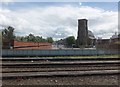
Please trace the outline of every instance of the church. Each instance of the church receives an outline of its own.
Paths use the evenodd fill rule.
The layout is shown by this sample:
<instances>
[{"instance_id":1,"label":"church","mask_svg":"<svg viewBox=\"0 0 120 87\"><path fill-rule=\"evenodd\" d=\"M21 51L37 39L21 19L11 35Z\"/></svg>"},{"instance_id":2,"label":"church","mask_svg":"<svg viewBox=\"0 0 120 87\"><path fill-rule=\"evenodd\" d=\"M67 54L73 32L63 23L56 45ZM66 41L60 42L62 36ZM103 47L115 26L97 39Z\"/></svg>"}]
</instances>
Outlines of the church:
<instances>
[{"instance_id":1,"label":"church","mask_svg":"<svg viewBox=\"0 0 120 87\"><path fill-rule=\"evenodd\" d=\"M95 45L96 39L93 33L89 30L88 29L88 20L86 19L79 19L78 22L78 34L76 44L77 47L93 47Z\"/></svg>"}]
</instances>

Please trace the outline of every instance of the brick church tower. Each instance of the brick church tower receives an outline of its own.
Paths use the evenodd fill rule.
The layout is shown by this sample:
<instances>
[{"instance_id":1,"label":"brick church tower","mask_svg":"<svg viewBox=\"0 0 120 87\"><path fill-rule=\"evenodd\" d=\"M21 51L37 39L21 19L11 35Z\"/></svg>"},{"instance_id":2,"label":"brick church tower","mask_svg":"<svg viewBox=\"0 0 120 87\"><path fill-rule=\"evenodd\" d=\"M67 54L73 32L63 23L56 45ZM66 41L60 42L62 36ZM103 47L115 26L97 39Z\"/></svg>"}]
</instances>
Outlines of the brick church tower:
<instances>
[{"instance_id":1,"label":"brick church tower","mask_svg":"<svg viewBox=\"0 0 120 87\"><path fill-rule=\"evenodd\" d=\"M84 19L79 19L78 22L78 34L76 43L77 47L85 47L89 44L87 42L88 40L88 25L87 24L88 20Z\"/></svg>"}]
</instances>

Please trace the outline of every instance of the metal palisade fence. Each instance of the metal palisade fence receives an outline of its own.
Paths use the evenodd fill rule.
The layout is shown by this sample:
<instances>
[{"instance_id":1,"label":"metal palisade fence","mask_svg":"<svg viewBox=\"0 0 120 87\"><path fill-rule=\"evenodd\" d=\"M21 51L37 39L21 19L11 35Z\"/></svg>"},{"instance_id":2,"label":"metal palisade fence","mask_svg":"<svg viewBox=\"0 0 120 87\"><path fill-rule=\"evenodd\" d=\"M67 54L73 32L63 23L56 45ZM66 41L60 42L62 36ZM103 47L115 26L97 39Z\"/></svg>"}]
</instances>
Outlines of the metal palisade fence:
<instances>
[{"instance_id":1,"label":"metal palisade fence","mask_svg":"<svg viewBox=\"0 0 120 87\"><path fill-rule=\"evenodd\" d=\"M96 49L59 49L45 50L12 50L8 49L10 50L6 49L4 49L3 48L2 53L3 58L4 56L9 57L11 57L16 56L14 57L20 56L24 56L22 57L27 56L27 57L34 56L94 56L97 55L95 56L102 55L107 55L118 54L118 50L110 50Z\"/></svg>"}]
</instances>

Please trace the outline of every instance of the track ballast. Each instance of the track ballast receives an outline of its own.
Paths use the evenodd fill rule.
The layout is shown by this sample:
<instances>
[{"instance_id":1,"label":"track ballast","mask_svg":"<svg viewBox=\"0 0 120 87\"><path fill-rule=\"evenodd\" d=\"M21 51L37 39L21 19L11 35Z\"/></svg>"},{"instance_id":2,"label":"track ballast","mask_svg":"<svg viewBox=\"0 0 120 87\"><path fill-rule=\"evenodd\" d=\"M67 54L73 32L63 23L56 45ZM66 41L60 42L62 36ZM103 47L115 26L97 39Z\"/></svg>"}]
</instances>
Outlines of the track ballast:
<instances>
[{"instance_id":1,"label":"track ballast","mask_svg":"<svg viewBox=\"0 0 120 87\"><path fill-rule=\"evenodd\" d=\"M21 77L39 77L56 76L61 76L59 77L68 76L83 76L100 75L115 75L120 74L119 68L120 64L120 59L118 58L107 58L102 60L102 58L95 59L91 58L87 59L69 59L68 58L62 59L63 58L59 59L49 58L48 59L42 58L24 58L3 58L2 61L2 77L3 79L7 79Z\"/></svg>"}]
</instances>

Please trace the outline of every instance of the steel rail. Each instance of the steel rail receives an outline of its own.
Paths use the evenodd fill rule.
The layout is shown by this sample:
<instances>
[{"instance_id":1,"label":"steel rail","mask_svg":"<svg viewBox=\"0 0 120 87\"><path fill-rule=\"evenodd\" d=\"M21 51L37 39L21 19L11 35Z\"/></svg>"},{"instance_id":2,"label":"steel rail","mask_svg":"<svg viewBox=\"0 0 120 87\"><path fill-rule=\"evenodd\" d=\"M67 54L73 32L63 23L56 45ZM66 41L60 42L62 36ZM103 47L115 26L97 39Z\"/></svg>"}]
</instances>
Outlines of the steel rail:
<instances>
[{"instance_id":1,"label":"steel rail","mask_svg":"<svg viewBox=\"0 0 120 87\"><path fill-rule=\"evenodd\" d=\"M57 72L62 71L83 71L87 70L91 71L96 70L118 70L118 67L114 67L116 68L110 68L104 69L106 68L101 69L103 68L97 69L70 69L72 68L68 69L57 69L59 70L55 69L50 69L46 70L48 69L36 70L11 70L7 71L9 70L5 71L7 70L2 70L2 73L12 73L25 72L46 72L44 71L48 72L59 71Z\"/></svg>"},{"instance_id":2,"label":"steel rail","mask_svg":"<svg viewBox=\"0 0 120 87\"><path fill-rule=\"evenodd\" d=\"M10 62L8 63L2 62L2 64L0 65L4 66L8 65L6 66L10 65L9 66L17 65L15 66L26 65L82 65L95 64L120 64L120 61L80 61L68 62L64 61L66 62L39 62L31 61L33 62L29 61L31 62Z\"/></svg>"},{"instance_id":3,"label":"steel rail","mask_svg":"<svg viewBox=\"0 0 120 87\"><path fill-rule=\"evenodd\" d=\"M99 75L109 75L113 74L111 75L116 74L114 75L120 74L120 70L95 70L91 71L62 71L56 72L58 71L50 72L31 72L27 73L29 72L15 73L3 73L2 75L2 79L6 78L10 78L23 77L37 77L52 76L84 76Z\"/></svg>"},{"instance_id":4,"label":"steel rail","mask_svg":"<svg viewBox=\"0 0 120 87\"><path fill-rule=\"evenodd\" d=\"M13 65L9 66L9 65L2 66L2 68L57 68L55 67L62 68L60 67L65 68L79 67L110 67L114 66L119 67L120 65L120 64L88 64L84 65L21 65L17 66Z\"/></svg>"}]
</instances>

